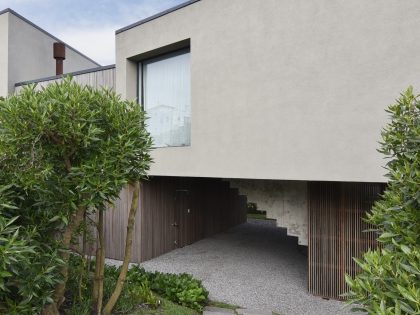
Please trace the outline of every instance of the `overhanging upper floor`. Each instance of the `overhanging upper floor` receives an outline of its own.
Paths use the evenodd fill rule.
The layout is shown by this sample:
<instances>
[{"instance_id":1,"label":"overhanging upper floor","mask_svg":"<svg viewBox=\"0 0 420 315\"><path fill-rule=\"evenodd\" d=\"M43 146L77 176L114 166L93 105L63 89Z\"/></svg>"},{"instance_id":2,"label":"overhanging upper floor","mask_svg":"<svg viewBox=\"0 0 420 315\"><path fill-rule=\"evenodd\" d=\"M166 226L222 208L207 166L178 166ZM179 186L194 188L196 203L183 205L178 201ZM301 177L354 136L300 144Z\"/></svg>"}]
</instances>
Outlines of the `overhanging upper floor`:
<instances>
[{"instance_id":1,"label":"overhanging upper floor","mask_svg":"<svg viewBox=\"0 0 420 315\"><path fill-rule=\"evenodd\" d=\"M121 30L116 36L116 90L125 97L146 102L141 96L144 88L144 70L140 70L139 62L177 50L187 43L190 53L190 143L184 146L158 148L153 151L154 163L151 170L151 175L338 181L385 182L384 160L378 149L381 129L387 122L385 108L409 85L420 86L420 3L416 1L389 1L385 4L381 1L281 1L201 0ZM158 93L166 93L163 86Z\"/></svg>"}]
</instances>

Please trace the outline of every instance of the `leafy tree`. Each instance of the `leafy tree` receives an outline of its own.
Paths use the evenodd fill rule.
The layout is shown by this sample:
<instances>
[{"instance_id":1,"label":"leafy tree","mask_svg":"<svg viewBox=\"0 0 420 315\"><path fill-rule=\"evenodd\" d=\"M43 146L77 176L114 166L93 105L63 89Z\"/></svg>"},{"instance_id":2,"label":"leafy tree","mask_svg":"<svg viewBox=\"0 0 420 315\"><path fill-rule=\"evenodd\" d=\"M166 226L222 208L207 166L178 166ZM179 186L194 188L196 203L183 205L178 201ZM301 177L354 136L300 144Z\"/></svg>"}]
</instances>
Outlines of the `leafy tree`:
<instances>
[{"instance_id":1,"label":"leafy tree","mask_svg":"<svg viewBox=\"0 0 420 315\"><path fill-rule=\"evenodd\" d=\"M84 218L104 209L117 198L122 188L129 184L133 184L144 178L151 162L149 154L151 139L145 128L145 120L144 113L136 102L123 101L114 93L106 89L98 90L88 87L81 87L68 78L59 83L54 83L39 91L33 86L26 87L21 93L7 98L0 102L0 183L8 183L14 187L14 205L8 212L12 217L19 216L14 224L27 228L34 227L38 234L32 237L40 244L46 244L41 251L46 255L54 255L57 249L62 263L54 278L58 278L61 282L51 281L54 293L50 302L43 310L43 314L58 314L58 310L63 301L68 275L68 262L71 244Z\"/></svg>"},{"instance_id":2,"label":"leafy tree","mask_svg":"<svg viewBox=\"0 0 420 315\"><path fill-rule=\"evenodd\" d=\"M347 294L350 302L361 306L355 307L371 314L420 314L420 149L420 97L413 94L413 90L410 86L401 96L395 104L390 106L387 111L391 117L391 122L383 129L382 136L381 151L389 160L387 164L389 182L382 199L376 202L367 220L376 226L379 234L378 240L381 245L378 249L365 253L363 260L356 260L362 271L354 280L346 276L351 291Z\"/></svg>"}]
</instances>

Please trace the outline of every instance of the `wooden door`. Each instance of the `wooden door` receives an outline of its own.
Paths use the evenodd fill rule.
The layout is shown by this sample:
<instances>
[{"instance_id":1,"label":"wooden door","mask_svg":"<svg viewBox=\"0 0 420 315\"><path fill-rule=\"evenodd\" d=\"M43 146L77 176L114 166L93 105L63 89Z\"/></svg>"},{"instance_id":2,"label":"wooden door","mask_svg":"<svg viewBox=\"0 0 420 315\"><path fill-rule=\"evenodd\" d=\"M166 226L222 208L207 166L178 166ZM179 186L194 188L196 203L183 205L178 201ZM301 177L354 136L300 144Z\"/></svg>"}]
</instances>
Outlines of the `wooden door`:
<instances>
[{"instance_id":1,"label":"wooden door","mask_svg":"<svg viewBox=\"0 0 420 315\"><path fill-rule=\"evenodd\" d=\"M175 204L175 209L174 222L172 225L175 230L175 238L174 242L175 248L180 248L193 243L193 234L192 236L193 229L193 225L190 204L190 190L183 189L176 191Z\"/></svg>"}]
</instances>

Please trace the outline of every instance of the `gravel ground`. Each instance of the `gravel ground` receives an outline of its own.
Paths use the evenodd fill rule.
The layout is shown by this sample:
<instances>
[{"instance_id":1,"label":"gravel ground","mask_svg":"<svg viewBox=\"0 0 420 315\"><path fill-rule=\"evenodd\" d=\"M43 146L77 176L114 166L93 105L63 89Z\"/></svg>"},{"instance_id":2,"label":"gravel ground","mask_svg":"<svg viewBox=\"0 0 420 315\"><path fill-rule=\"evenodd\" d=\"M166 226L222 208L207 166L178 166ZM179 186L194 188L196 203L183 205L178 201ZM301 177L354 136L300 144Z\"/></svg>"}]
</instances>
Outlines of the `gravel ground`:
<instances>
[{"instance_id":1,"label":"gravel ground","mask_svg":"<svg viewBox=\"0 0 420 315\"><path fill-rule=\"evenodd\" d=\"M303 251L298 249L296 239L292 237L287 237L284 229L277 228L271 221L250 220L249 222L209 238L142 263L146 270L174 273L189 273L202 280L204 285L210 291L210 299L238 305L245 308L274 311L284 315L330 315L353 314L340 302L332 300L327 300L307 294L307 259ZM108 263L119 263L114 261L108 260Z\"/></svg>"}]
</instances>

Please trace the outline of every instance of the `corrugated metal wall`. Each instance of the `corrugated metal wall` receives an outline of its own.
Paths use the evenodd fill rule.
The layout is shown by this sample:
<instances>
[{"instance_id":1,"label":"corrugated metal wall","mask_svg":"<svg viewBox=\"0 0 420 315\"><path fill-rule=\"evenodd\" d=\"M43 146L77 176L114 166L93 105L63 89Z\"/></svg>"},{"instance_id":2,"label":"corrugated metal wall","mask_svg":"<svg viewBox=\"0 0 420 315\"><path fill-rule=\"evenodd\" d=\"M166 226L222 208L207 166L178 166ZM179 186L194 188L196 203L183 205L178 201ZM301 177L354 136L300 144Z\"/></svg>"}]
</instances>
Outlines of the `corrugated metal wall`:
<instances>
[{"instance_id":1,"label":"corrugated metal wall","mask_svg":"<svg viewBox=\"0 0 420 315\"><path fill-rule=\"evenodd\" d=\"M246 221L246 197L239 195L237 189L231 189L228 182L217 179L199 178L154 177L149 181L142 182L140 193L141 198L136 219L132 261L141 262L163 254L176 248L185 246L201 239L222 231ZM107 211L105 221L106 257L123 260L128 211L131 201L132 192L128 189L124 189L114 207Z\"/></svg>"},{"instance_id":2,"label":"corrugated metal wall","mask_svg":"<svg viewBox=\"0 0 420 315\"><path fill-rule=\"evenodd\" d=\"M102 67L98 70L92 69L92 71L85 73L77 74L77 73L73 75L73 81L83 86L91 86L97 88L106 87L111 89L115 89L115 68L110 68ZM43 81L36 82L36 89L39 90L44 87L52 83L61 81L63 77L55 77L51 78L47 78ZM15 86L15 92L21 91L26 84Z\"/></svg>"},{"instance_id":3,"label":"corrugated metal wall","mask_svg":"<svg viewBox=\"0 0 420 315\"><path fill-rule=\"evenodd\" d=\"M342 299L341 295L348 290L344 277L346 273L354 276L360 270L351 257L361 257L364 252L377 246L375 232L366 232L371 226L362 220L384 189L386 185L378 183L348 183L326 182L312 182L308 184L309 216L309 255L308 259L309 267L309 275L308 284L309 292L315 295L338 299Z\"/></svg>"}]
</instances>

